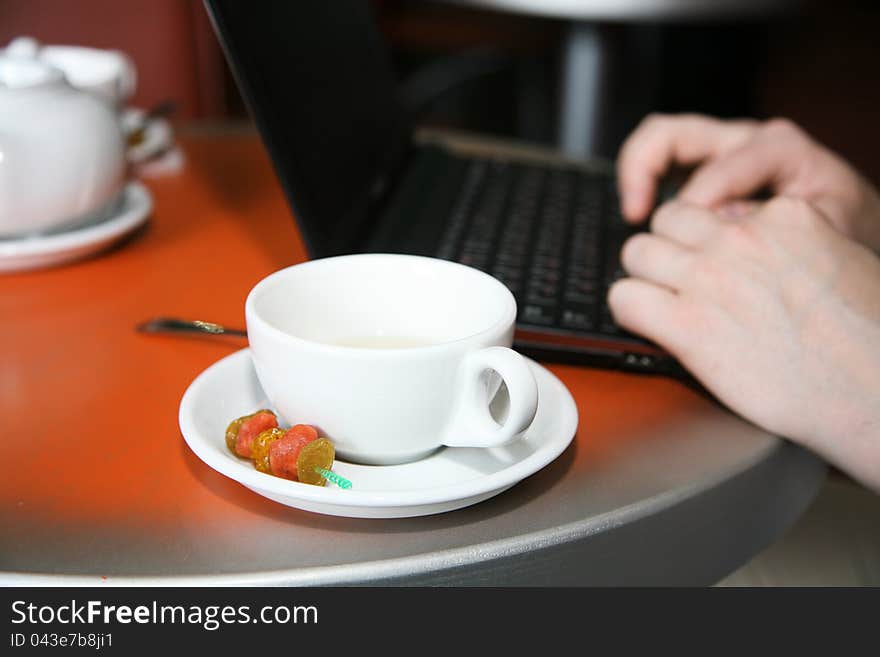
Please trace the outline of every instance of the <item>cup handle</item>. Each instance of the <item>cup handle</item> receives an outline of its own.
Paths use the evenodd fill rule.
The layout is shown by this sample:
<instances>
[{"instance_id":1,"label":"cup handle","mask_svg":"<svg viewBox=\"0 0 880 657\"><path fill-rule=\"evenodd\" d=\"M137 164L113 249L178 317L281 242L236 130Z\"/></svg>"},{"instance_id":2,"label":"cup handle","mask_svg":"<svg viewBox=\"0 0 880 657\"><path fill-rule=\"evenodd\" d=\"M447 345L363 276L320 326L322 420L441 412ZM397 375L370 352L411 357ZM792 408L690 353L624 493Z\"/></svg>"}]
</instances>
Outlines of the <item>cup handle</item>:
<instances>
[{"instance_id":1,"label":"cup handle","mask_svg":"<svg viewBox=\"0 0 880 657\"><path fill-rule=\"evenodd\" d=\"M525 359L513 350L496 346L478 350L467 354L461 363L458 374L459 391L451 421L444 432L442 443L447 446L490 447L506 444L519 436L532 422L536 413L538 401L537 385L533 374ZM487 392L490 372L494 370L507 386L510 401L508 416L503 425L495 421L490 412Z\"/></svg>"}]
</instances>

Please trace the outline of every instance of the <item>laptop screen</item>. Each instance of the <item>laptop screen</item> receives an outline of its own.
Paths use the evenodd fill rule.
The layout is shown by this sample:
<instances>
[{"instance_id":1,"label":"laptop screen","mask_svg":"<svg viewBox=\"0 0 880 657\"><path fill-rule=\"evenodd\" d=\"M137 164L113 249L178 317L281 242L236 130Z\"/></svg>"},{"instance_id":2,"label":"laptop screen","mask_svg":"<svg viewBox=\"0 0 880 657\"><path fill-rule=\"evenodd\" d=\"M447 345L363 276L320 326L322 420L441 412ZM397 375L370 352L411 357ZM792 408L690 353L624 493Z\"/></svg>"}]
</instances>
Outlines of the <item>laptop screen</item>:
<instances>
[{"instance_id":1,"label":"laptop screen","mask_svg":"<svg viewBox=\"0 0 880 657\"><path fill-rule=\"evenodd\" d=\"M395 81L366 0L261 0L255 3L238 0L204 0L243 97L256 124L296 218L311 258L352 252L373 219L370 210L405 153L409 143L410 126L395 96Z\"/></svg>"}]
</instances>

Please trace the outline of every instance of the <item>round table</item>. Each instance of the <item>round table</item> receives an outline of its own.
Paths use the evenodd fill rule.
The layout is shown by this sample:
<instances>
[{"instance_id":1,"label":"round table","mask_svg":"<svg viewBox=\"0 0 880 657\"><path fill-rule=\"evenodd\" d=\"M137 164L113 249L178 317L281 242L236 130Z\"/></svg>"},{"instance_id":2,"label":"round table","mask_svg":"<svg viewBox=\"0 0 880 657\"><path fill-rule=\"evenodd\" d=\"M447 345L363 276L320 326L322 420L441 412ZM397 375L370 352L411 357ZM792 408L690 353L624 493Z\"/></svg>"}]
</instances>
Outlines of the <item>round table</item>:
<instances>
[{"instance_id":1,"label":"round table","mask_svg":"<svg viewBox=\"0 0 880 657\"><path fill-rule=\"evenodd\" d=\"M272 503L207 467L187 449L176 424L179 401L190 381L209 365L244 345L240 340L147 335L134 331L137 323L155 315L177 315L242 325L244 297L255 282L272 271L305 259L302 243L263 150L254 132L191 130L182 141L187 163L182 173L146 180L156 203L149 225L109 252L60 267L0 275L0 337L4 346L0 378L0 405L7 441L0 472L0 584L79 584L465 585L712 584L742 565L791 526L812 500L825 476L826 466L815 456L748 423L677 381L561 364L544 363L570 389L579 409L580 423L573 443L552 464L496 497L464 509L425 517L377 520L322 516Z\"/></svg>"}]
</instances>

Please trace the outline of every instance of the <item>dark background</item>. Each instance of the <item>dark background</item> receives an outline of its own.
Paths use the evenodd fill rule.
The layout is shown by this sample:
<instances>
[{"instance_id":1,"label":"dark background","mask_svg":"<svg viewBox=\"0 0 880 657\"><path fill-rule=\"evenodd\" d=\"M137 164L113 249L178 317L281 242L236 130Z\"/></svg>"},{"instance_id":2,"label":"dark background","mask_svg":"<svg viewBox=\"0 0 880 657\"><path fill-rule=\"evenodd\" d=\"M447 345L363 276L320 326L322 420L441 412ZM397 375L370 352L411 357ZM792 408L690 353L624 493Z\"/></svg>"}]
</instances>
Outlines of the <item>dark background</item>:
<instances>
[{"instance_id":1,"label":"dark background","mask_svg":"<svg viewBox=\"0 0 880 657\"><path fill-rule=\"evenodd\" d=\"M609 65L605 73L599 152L612 157L624 138L647 112L701 112L723 117L789 117L867 171L874 181L880 180L880 132L876 123L880 113L880 87L877 70L880 63L880 3L845 0L838 2L804 2L797 10L737 20L600 24L610 46ZM477 51L476 57L497 54L499 66L492 72L454 89L427 108L426 121L555 144L559 98L560 45L568 25L562 21L403 1L378 2L380 23L389 40L396 68L404 81L424 62Z\"/></svg>"},{"instance_id":2,"label":"dark background","mask_svg":"<svg viewBox=\"0 0 880 657\"><path fill-rule=\"evenodd\" d=\"M598 152L613 157L626 134L650 111L696 111L720 116L789 117L862 168L874 181L880 180L880 133L876 126L880 103L877 67L880 62L880 2L841 0L834 2L804 1L789 11L754 15L746 19L603 23L599 26L609 45L609 64L605 72ZM409 0L371 0L372 5L402 87L416 103L423 122L555 144L558 124L560 49L568 24L561 20L475 9L450 3ZM133 105L148 107L170 97L177 102L176 121L246 118L246 113L228 71L200 0L0 0L0 44L25 33L48 43L89 45L122 49L132 55L139 69L139 82ZM440 93L424 97L416 93L430 72L459 81Z\"/></svg>"}]
</instances>

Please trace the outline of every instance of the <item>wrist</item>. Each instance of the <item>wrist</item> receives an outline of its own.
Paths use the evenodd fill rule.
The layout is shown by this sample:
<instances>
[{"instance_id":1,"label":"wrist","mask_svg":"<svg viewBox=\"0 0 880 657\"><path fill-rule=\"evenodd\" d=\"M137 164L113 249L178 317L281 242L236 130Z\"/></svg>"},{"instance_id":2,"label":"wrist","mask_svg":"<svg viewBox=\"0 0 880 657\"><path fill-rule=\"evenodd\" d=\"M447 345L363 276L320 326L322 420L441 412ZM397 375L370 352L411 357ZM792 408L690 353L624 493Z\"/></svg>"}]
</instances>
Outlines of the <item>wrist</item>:
<instances>
[{"instance_id":1,"label":"wrist","mask_svg":"<svg viewBox=\"0 0 880 657\"><path fill-rule=\"evenodd\" d=\"M872 376L863 376L867 367L858 372L842 370L837 373L846 376L851 376L849 386L836 400L827 399L826 411L816 424L816 432L807 445L825 457L833 464L846 471L854 478L880 494L880 392L880 354L875 355ZM869 364L872 360L865 360L863 364Z\"/></svg>"},{"instance_id":2,"label":"wrist","mask_svg":"<svg viewBox=\"0 0 880 657\"><path fill-rule=\"evenodd\" d=\"M850 470L851 476L875 492L880 493L880 412L875 412L874 417L866 417L857 423L850 438L852 451L855 459Z\"/></svg>"},{"instance_id":3,"label":"wrist","mask_svg":"<svg viewBox=\"0 0 880 657\"><path fill-rule=\"evenodd\" d=\"M822 364L807 377L820 384L808 386L814 394L808 399L801 399L800 404L804 413L801 424L803 444L875 491L880 492L880 317L866 317L836 297L820 315L834 320L825 322L812 347Z\"/></svg>"},{"instance_id":4,"label":"wrist","mask_svg":"<svg viewBox=\"0 0 880 657\"><path fill-rule=\"evenodd\" d=\"M875 253L880 254L880 194L876 188L863 178L862 183L862 197L853 228L853 236L855 240L871 249Z\"/></svg>"}]
</instances>

